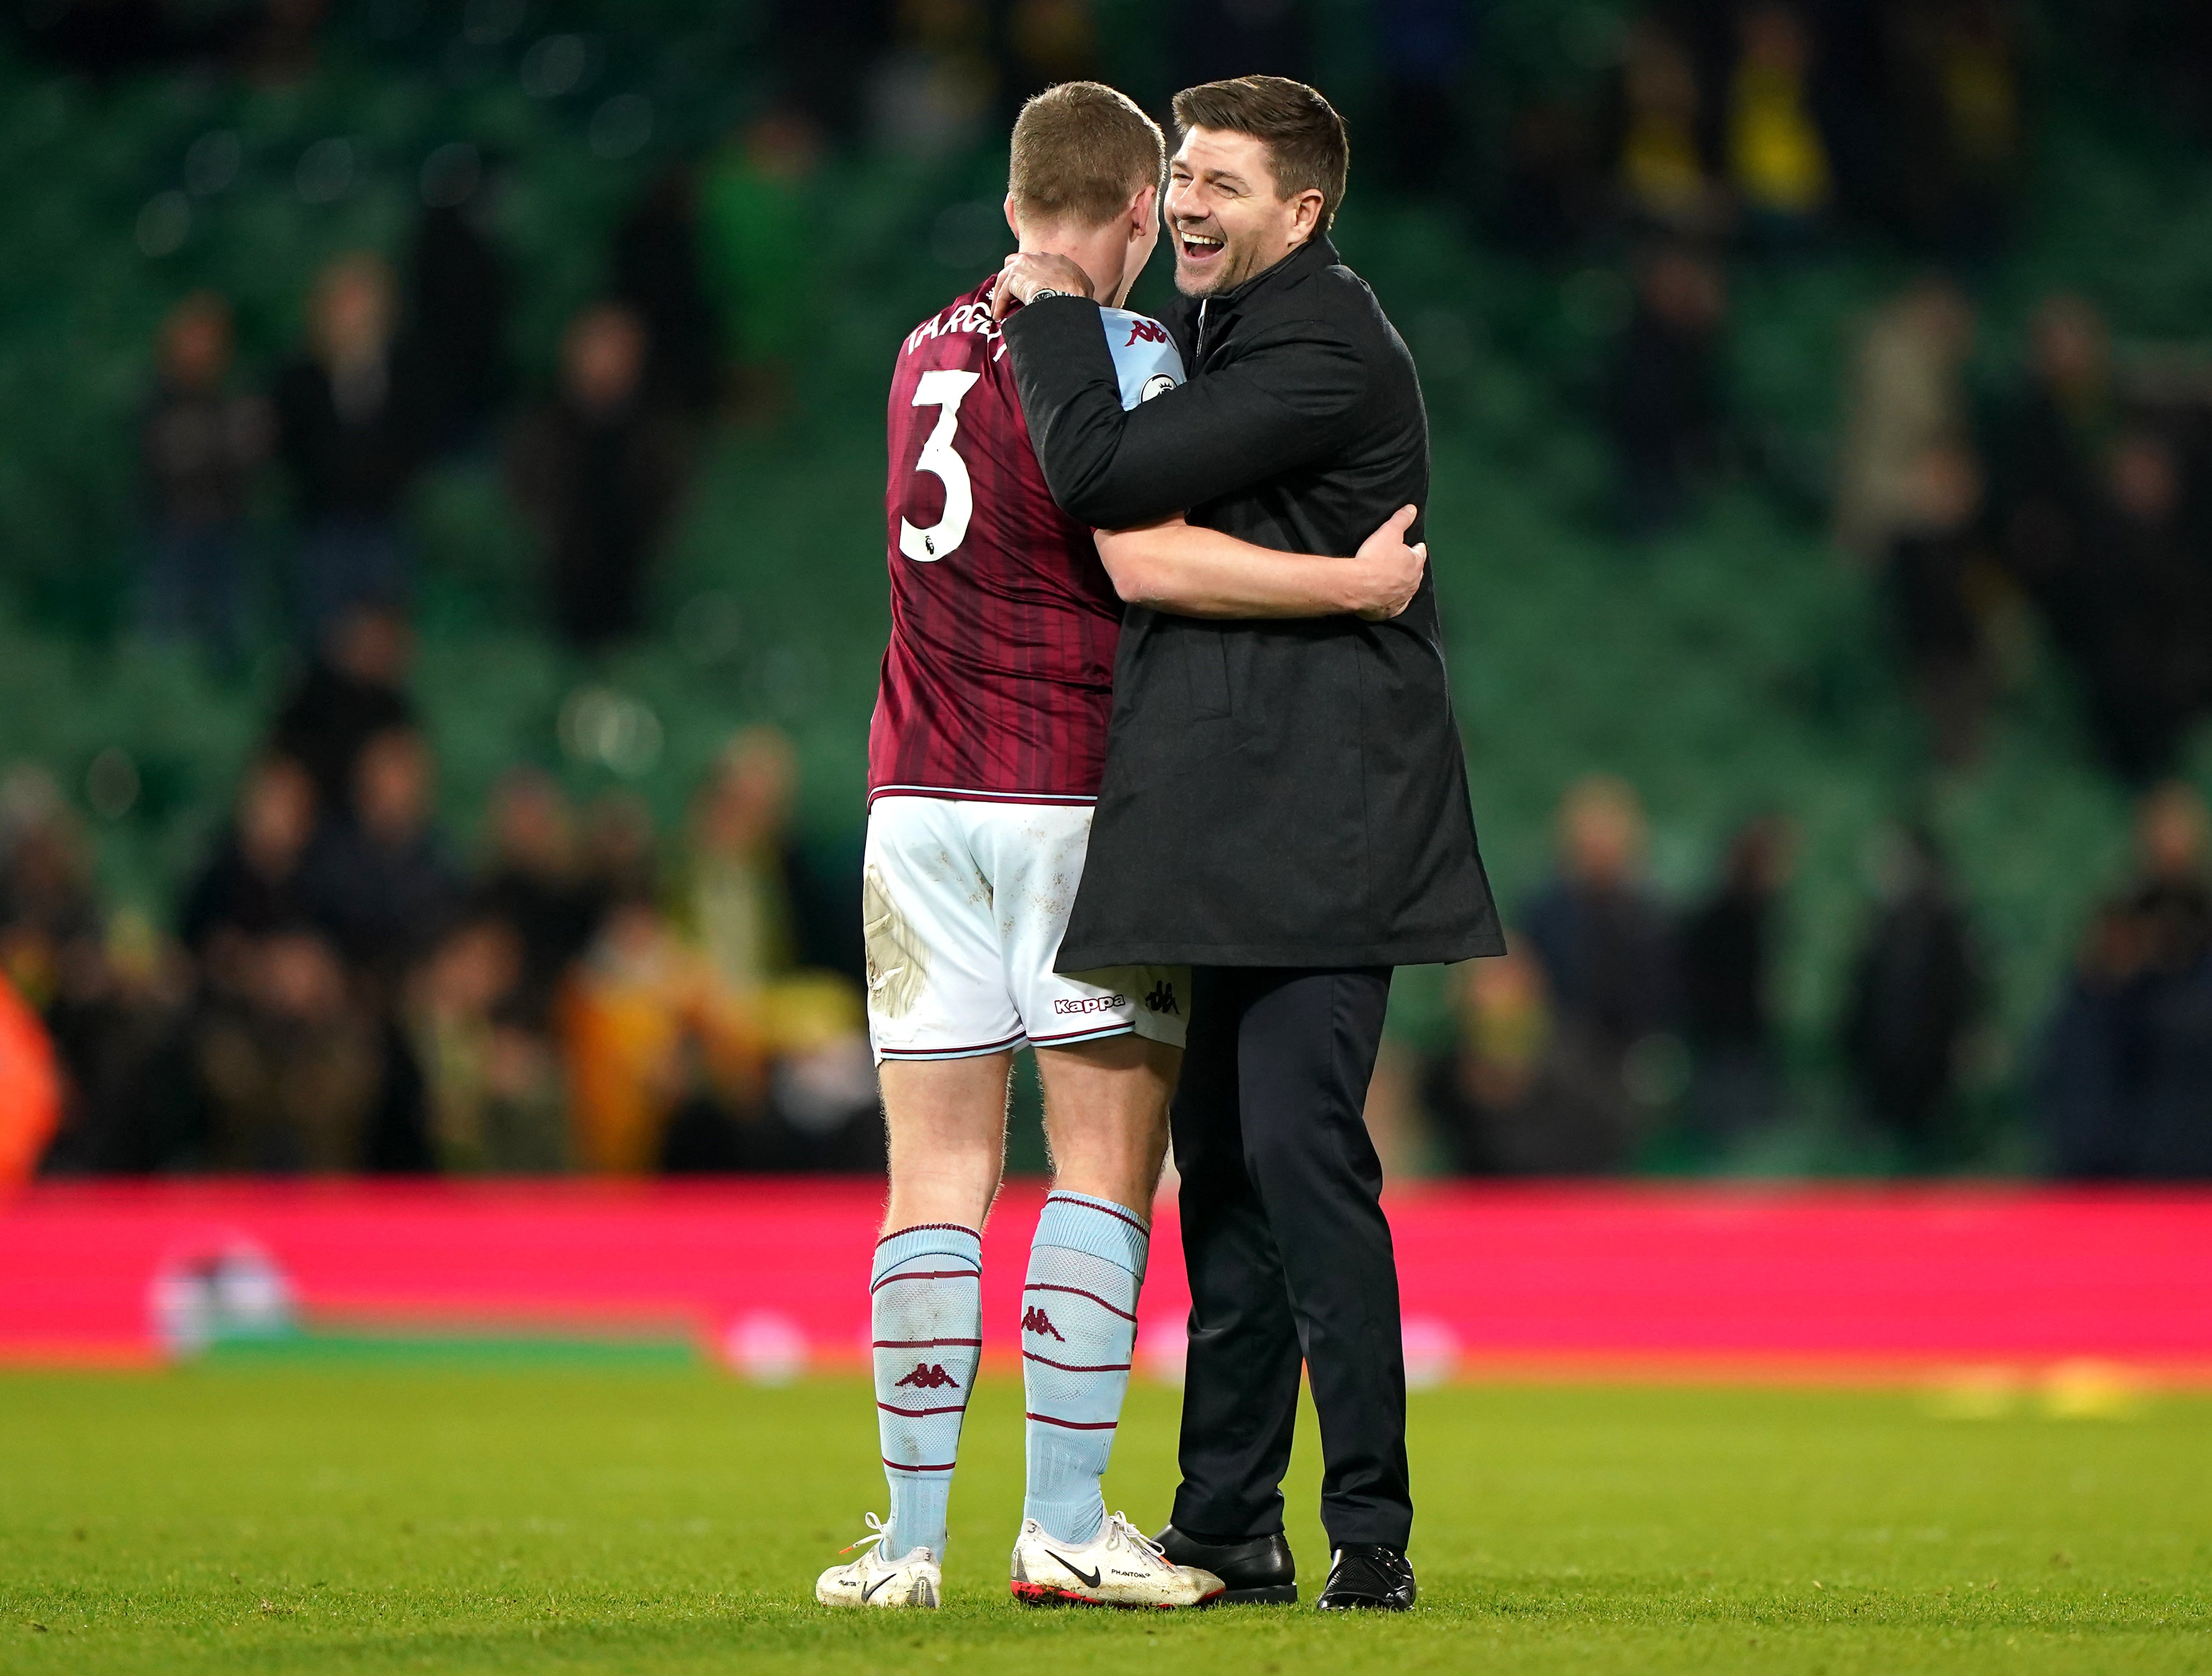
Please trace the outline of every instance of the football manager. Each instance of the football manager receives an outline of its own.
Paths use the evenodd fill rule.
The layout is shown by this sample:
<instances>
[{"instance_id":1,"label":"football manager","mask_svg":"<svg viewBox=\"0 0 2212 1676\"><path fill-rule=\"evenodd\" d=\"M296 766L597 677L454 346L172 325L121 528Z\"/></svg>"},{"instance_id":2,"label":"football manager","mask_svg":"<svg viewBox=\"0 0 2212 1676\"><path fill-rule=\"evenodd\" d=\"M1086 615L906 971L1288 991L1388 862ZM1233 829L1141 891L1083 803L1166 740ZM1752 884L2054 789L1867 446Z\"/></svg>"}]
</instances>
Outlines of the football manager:
<instances>
[{"instance_id":1,"label":"football manager","mask_svg":"<svg viewBox=\"0 0 2212 1676\"><path fill-rule=\"evenodd\" d=\"M1171 1120L1192 1308L1179 1487L1163 1543L1170 1559L1216 1571L1237 1600L1296 1600L1281 1503L1303 1361L1319 1416L1324 1463L1322 1514L1334 1553L1320 1606L1404 1608L1414 1600L1401 1333L1394 1251L1364 1112L1395 967L1503 953L1500 926L1479 855L1430 577L1393 619L1208 620L1146 610L1140 581L1120 641L1108 758L1079 892L1059 955L1061 971L1146 962L1192 967L1188 1046ZM1287 79L1254 76L1188 88L1173 101L1180 137L1164 204L1182 299L1170 318L1191 380L1126 411L1087 281L1072 262L1043 254L1009 258L997 299L1025 414L1048 487L1062 508L1140 553L1146 528L1182 518L1285 554L1349 555L1395 511L1428 501L1427 422L1413 361L1370 288L1343 264L1327 236L1349 166L1343 120L1316 90Z\"/></svg>"}]
</instances>

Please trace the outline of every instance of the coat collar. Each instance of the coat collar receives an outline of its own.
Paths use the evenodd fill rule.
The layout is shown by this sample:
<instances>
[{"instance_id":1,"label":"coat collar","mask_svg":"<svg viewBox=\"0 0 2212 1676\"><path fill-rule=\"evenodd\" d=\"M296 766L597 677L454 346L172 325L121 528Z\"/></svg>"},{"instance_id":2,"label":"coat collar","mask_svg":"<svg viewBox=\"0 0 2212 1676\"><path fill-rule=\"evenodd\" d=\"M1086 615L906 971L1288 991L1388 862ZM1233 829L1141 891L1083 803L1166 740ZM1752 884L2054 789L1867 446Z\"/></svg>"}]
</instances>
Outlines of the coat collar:
<instances>
[{"instance_id":1,"label":"coat collar","mask_svg":"<svg viewBox=\"0 0 2212 1676\"><path fill-rule=\"evenodd\" d=\"M1322 267L1336 264L1341 260L1327 234L1321 232L1276 263L1224 293L1209 299L1218 309L1237 309L1269 288L1291 283Z\"/></svg>"},{"instance_id":2,"label":"coat collar","mask_svg":"<svg viewBox=\"0 0 2212 1676\"><path fill-rule=\"evenodd\" d=\"M1270 266L1228 291L1195 299L1181 296L1176 319L1186 338L1186 346L1200 355L1219 341L1218 334L1240 310L1258 297L1291 284L1322 268L1339 264L1341 259L1326 234L1319 234Z\"/></svg>"}]
</instances>

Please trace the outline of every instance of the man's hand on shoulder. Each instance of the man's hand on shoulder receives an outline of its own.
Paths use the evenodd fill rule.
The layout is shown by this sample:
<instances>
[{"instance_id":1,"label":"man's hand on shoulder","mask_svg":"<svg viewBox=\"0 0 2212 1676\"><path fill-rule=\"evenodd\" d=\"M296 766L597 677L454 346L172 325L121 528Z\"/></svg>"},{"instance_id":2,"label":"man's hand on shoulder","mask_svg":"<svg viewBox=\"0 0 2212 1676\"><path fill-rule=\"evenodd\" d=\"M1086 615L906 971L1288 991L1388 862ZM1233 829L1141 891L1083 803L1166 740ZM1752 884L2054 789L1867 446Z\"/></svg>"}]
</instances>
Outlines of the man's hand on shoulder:
<instances>
[{"instance_id":1,"label":"man's hand on shoulder","mask_svg":"<svg viewBox=\"0 0 2212 1676\"><path fill-rule=\"evenodd\" d=\"M993 296L994 318L1002 320L1016 307L1029 302L1037 290L1047 289L1091 297L1094 294L1091 280L1080 266L1067 257L1053 253L1017 252L1006 258Z\"/></svg>"},{"instance_id":2,"label":"man's hand on shoulder","mask_svg":"<svg viewBox=\"0 0 2212 1676\"><path fill-rule=\"evenodd\" d=\"M1420 586L1428 558L1425 543L1407 546L1403 539L1419 508L1409 504L1401 509L1365 539L1358 550L1354 589L1346 608L1370 622L1393 619L1407 609Z\"/></svg>"}]
</instances>

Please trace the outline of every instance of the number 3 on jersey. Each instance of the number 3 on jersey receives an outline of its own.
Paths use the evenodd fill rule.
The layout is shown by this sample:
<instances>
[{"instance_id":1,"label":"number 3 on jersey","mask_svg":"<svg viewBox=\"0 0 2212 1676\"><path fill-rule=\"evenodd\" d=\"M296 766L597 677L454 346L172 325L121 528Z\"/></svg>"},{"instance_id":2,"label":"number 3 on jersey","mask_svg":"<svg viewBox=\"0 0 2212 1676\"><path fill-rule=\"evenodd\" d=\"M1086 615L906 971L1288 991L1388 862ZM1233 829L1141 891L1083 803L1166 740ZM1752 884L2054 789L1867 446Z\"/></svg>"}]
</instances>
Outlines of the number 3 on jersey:
<instances>
[{"instance_id":1,"label":"number 3 on jersey","mask_svg":"<svg viewBox=\"0 0 2212 1676\"><path fill-rule=\"evenodd\" d=\"M915 407L939 406L941 414L917 459L915 469L939 476L945 487L945 506L939 522L927 529L919 529L902 517L899 545L903 556L926 563L947 556L963 543L973 511L972 487L965 464L953 446L961 402L981 375L971 370L939 369L921 374L911 403Z\"/></svg>"}]
</instances>

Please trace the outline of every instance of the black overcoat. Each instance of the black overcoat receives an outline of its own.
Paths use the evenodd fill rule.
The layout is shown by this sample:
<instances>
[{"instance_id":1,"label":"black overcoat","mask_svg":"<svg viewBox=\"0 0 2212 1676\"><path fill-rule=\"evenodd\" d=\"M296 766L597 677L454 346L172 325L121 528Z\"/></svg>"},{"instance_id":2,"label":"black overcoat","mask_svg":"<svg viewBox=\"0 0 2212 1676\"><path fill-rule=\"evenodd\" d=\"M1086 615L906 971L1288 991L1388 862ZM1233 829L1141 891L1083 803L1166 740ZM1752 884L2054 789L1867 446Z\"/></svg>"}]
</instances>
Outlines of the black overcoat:
<instances>
[{"instance_id":1,"label":"black overcoat","mask_svg":"<svg viewBox=\"0 0 2212 1676\"><path fill-rule=\"evenodd\" d=\"M1212 621L1130 609L1120 642L1109 752L1083 879L1057 964L1064 972L1139 962L1310 968L1439 962L1504 952L1503 936L1477 847L1431 580L1425 579L1411 607L1396 620ZM1286 553L1348 556L1399 507L1428 501L1426 418L1412 359L1369 288L1319 238L1230 292L1179 307L1172 321L1191 380L1126 412L1095 303L1051 298L1016 312L1004 328L1031 436L1050 489L1065 511L1097 527L1127 527L1183 509L1190 520Z\"/></svg>"}]
</instances>

